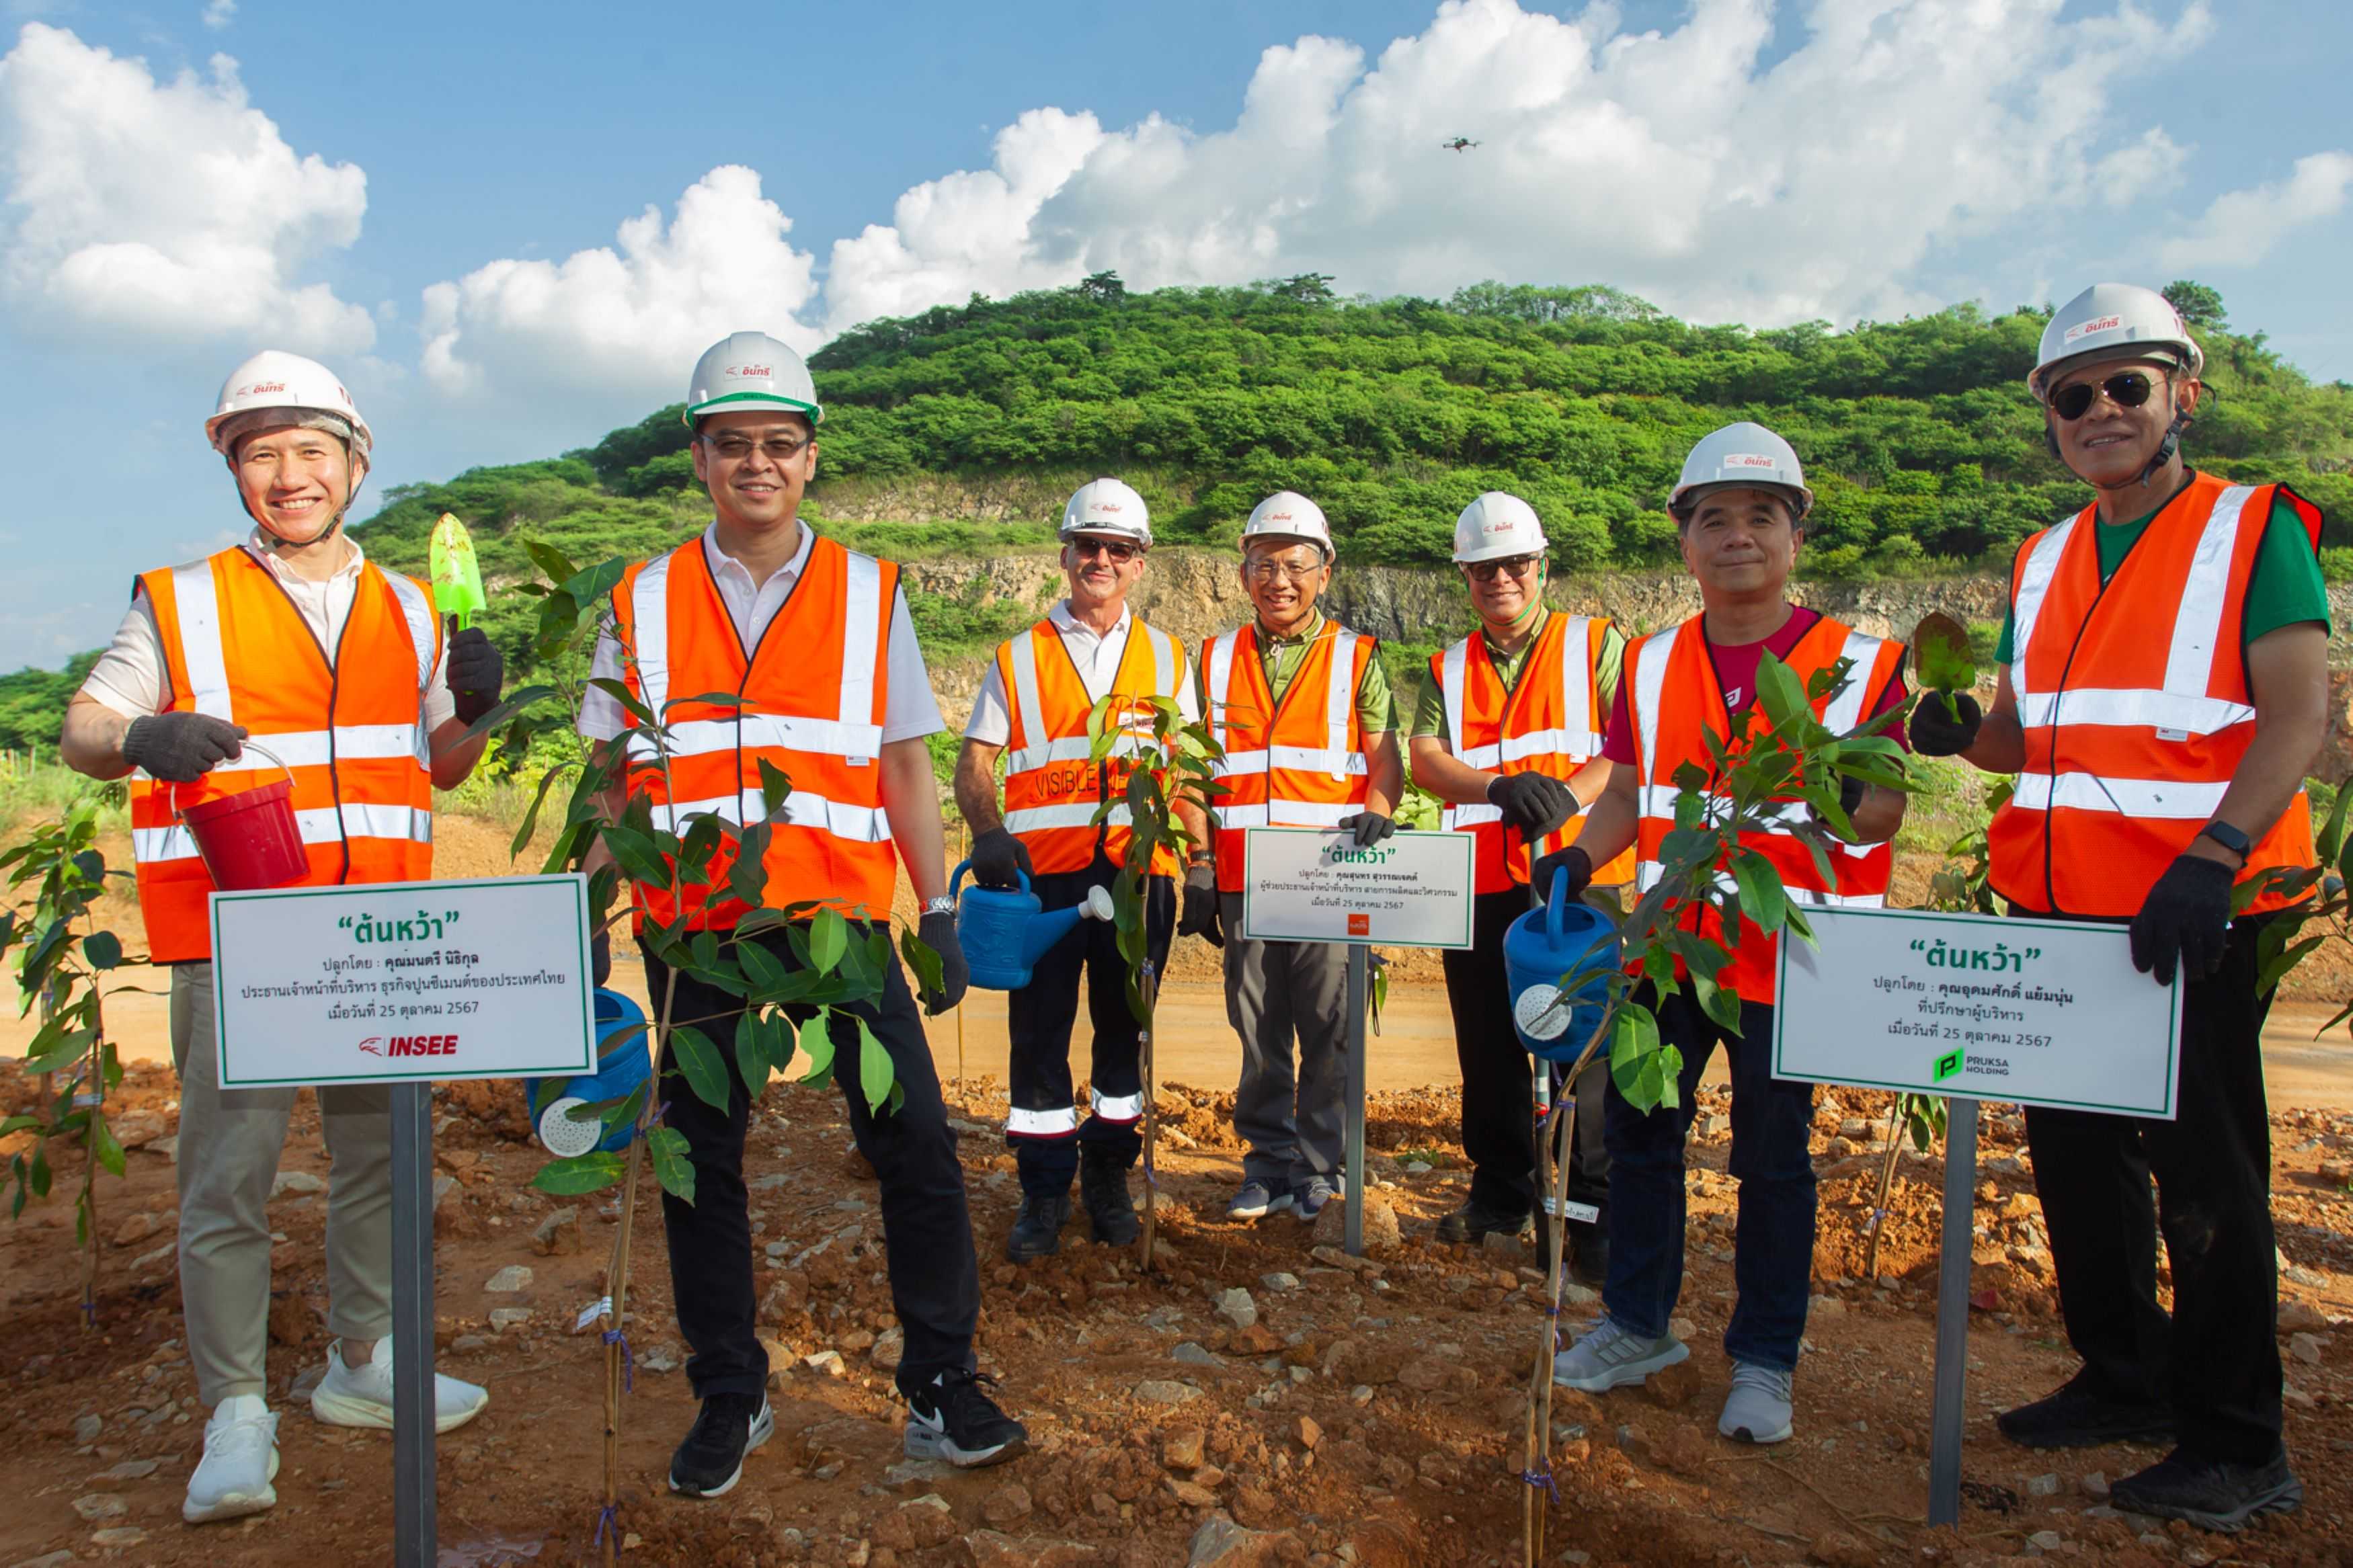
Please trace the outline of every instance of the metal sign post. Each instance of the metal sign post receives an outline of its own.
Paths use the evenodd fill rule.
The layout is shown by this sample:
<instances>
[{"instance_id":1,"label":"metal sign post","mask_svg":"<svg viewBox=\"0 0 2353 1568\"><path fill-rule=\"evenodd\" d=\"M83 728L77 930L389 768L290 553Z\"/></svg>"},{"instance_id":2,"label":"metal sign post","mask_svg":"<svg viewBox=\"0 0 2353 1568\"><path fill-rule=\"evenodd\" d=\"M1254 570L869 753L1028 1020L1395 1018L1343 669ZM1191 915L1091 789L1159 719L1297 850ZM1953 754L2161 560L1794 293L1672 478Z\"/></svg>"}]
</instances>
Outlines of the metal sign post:
<instances>
[{"instance_id":1,"label":"metal sign post","mask_svg":"<svg viewBox=\"0 0 2353 1568\"><path fill-rule=\"evenodd\" d=\"M1974 1236L1974 1197L1978 1100L1953 1098L1947 1101L1946 1163L1942 1200L1939 1277L1931 1428L1930 1489L1927 1521L1932 1528L1958 1521L1969 1287Z\"/></svg>"},{"instance_id":2,"label":"metal sign post","mask_svg":"<svg viewBox=\"0 0 2353 1568\"><path fill-rule=\"evenodd\" d=\"M411 1081L392 1085L393 1257L392 1285L394 1363L395 1568L434 1568L438 1556L436 1436L431 1094L429 1081Z\"/></svg>"},{"instance_id":3,"label":"metal sign post","mask_svg":"<svg viewBox=\"0 0 2353 1568\"><path fill-rule=\"evenodd\" d=\"M1346 1110L1344 1152L1345 1184L1345 1247L1349 1256L1361 1256L1364 1250L1364 1219L1366 1176L1365 1167L1366 1109L1366 1000L1369 967L1367 947L1353 943L1349 949L1345 996L1347 1024L1345 1043L1345 1102Z\"/></svg>"}]
</instances>

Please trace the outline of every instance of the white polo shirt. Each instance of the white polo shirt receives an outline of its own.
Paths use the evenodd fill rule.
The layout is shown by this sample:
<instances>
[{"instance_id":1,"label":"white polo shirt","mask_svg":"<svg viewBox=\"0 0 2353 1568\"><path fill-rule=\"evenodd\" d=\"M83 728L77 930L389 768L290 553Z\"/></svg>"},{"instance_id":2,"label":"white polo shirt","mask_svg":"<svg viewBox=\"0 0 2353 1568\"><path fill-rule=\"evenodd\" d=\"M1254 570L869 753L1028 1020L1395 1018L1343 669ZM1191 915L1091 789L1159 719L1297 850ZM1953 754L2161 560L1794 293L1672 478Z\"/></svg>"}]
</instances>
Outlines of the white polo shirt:
<instances>
[{"instance_id":1,"label":"white polo shirt","mask_svg":"<svg viewBox=\"0 0 2353 1568\"><path fill-rule=\"evenodd\" d=\"M1125 651L1134 616L1124 604L1119 619L1108 632L1099 634L1072 616L1066 598L1048 611L1047 621L1055 628L1082 680L1090 700L1098 701L1110 691ZM1003 746L1010 738L1010 712L997 663L990 658L963 736L986 745ZM1187 724L1198 719L1198 705L1188 651L1179 638L1176 700Z\"/></svg>"}]
</instances>

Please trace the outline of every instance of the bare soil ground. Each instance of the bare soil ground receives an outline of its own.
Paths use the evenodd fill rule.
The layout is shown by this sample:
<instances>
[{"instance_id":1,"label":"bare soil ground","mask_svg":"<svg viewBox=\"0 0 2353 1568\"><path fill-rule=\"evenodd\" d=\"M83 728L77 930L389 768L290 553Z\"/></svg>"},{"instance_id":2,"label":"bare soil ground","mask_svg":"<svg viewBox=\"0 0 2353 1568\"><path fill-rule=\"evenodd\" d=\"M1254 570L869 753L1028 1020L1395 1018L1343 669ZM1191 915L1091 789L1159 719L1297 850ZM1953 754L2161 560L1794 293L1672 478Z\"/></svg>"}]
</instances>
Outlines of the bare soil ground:
<instances>
[{"instance_id":1,"label":"bare soil ground","mask_svg":"<svg viewBox=\"0 0 2353 1568\"><path fill-rule=\"evenodd\" d=\"M1402 1238L1356 1263L1287 1216L1249 1226L1222 1217L1240 1164L1226 1092L1230 1041L1175 1042L1158 1103L1168 1131L1157 1173L1162 1251L1153 1270L1070 1229L1060 1257L1020 1268L999 1260L1018 1194L997 1128L1006 1100L977 1050L955 1099L985 1281L980 1358L1034 1435L1036 1452L1003 1468L962 1475L903 1462L887 1363L895 1346L871 1179L852 1157L838 1093L776 1084L755 1121L750 1161L777 1434L723 1500L681 1501L662 1485L669 1452L692 1417L650 1181L631 1262L636 1389L625 1406L625 1561L658 1564L1288 1563L1488 1564L1519 1560L1523 1395L1542 1341L1541 1283L1520 1248L1439 1246L1430 1226L1464 1191L1454 1089L1398 1083L1439 1054L1395 1055L1375 1079L1372 1171ZM2058 1384L2074 1367L2052 1312L2048 1254L2015 1117L1993 1107L1981 1143L1968 1368L1968 1504L1957 1532L1924 1527L1940 1161L1903 1156L1874 1279L1861 1278L1887 1098L1825 1091L1815 1117L1822 1209L1795 1440L1766 1450L1718 1439L1736 1194L1721 1090L1706 1089L1691 1154L1684 1329L1695 1347L1690 1374L1599 1399L1557 1393L1548 1561L1598 1563L1984 1563L2050 1554L2094 1563L2329 1564L2353 1560L2353 1118L2274 1092L2274 1144L2290 1447L2308 1492L2305 1510L2230 1541L2114 1514L2103 1486L2158 1457L2147 1447L2036 1456L2004 1444L1992 1413ZM100 1292L95 1326L83 1326L69 1195L81 1175L69 1153L51 1198L0 1229L0 1438L13 1455L16 1503L0 1511L0 1565L69 1561L171 1565L381 1562L391 1533L389 1436L322 1427L294 1390L324 1357L323 1152L309 1096L297 1112L276 1200L270 1400L283 1411L278 1509L253 1521L190 1530L176 1513L203 1427L178 1321L171 1072L139 1062L112 1110L133 1149L128 1178L100 1182ZM577 1309L602 1294L615 1206L537 1194L519 1085L467 1083L437 1089L441 1368L491 1387L487 1414L440 1441L440 1513L449 1567L591 1562L600 1489L600 1345L570 1331ZM135 1056L155 1057L161 1010L125 997L113 1024ZM1251 1532L1195 1556L1196 1533L1217 1514ZM2324 1048L2298 1069L2338 1090L2348 1078ZM1211 996L1192 992L1187 1035L1222 1026ZM33 1087L0 1066L0 1110L27 1106ZM1229 1289L1250 1293L1253 1322L1216 1310ZM520 1291L484 1289L509 1264L532 1270ZM1443 1019L1427 994L1400 1012Z\"/></svg>"}]
</instances>

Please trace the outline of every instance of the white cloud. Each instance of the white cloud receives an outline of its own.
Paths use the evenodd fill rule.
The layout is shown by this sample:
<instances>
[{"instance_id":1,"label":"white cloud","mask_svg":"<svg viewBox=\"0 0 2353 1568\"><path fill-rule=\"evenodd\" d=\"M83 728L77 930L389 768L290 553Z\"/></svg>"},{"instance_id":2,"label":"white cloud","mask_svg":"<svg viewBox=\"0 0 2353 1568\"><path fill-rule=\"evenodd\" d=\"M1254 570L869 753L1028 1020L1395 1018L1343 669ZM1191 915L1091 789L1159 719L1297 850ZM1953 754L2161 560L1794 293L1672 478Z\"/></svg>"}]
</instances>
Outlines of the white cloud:
<instances>
[{"instance_id":1,"label":"white cloud","mask_svg":"<svg viewBox=\"0 0 2353 1568\"><path fill-rule=\"evenodd\" d=\"M761 193L760 175L738 164L713 169L683 193L667 230L659 209L651 206L618 226L617 247L579 250L561 262L502 258L423 291L424 374L442 392L461 393L530 387L535 398L582 394L606 405L613 394L674 398L681 393L697 353L731 330L762 329L807 352L822 337L797 315L815 297L814 258L786 241L791 220Z\"/></svg>"},{"instance_id":2,"label":"white cloud","mask_svg":"<svg viewBox=\"0 0 2353 1568\"><path fill-rule=\"evenodd\" d=\"M237 12L237 0L208 0L202 14L203 24L208 30L224 30L231 25Z\"/></svg>"},{"instance_id":3,"label":"white cloud","mask_svg":"<svg viewBox=\"0 0 2353 1568\"><path fill-rule=\"evenodd\" d=\"M1942 250L2094 204L2121 207L2176 180L2183 153L2158 128L2127 142L2112 130L2115 89L2133 73L2185 54L2212 27L2202 3L2165 24L2124 3L2108 15L2072 16L2063 0L1818 0L1790 23L1805 30L1793 50L1766 65L1775 18L1770 0L1699 0L1673 31L1630 31L1606 3L1568 20L1523 12L1510 0L1446 0L1423 33L1394 41L1370 66L1356 45L1314 37L1264 51L1233 127L1200 135L1155 117L1106 134L1090 115L1035 110L998 137L995 169L920 184L900 199L893 222L835 244L826 282L828 325L1116 269L1138 288L1326 270L1350 290L1445 293L1472 279L1610 280L1689 315L1763 322L1888 314L1944 301L1922 290L1917 273ZM1482 144L1460 155L1439 146L1458 133Z\"/></svg>"},{"instance_id":4,"label":"white cloud","mask_svg":"<svg viewBox=\"0 0 2353 1568\"><path fill-rule=\"evenodd\" d=\"M2216 198L2186 235L2165 242L2158 254L2167 268L2252 266L2263 260L2292 230L2342 211L2353 184L2353 153L2334 150L2298 158L2289 179L2232 191Z\"/></svg>"},{"instance_id":5,"label":"white cloud","mask_svg":"<svg viewBox=\"0 0 2353 1568\"><path fill-rule=\"evenodd\" d=\"M191 71L160 83L141 58L120 58L63 29L28 23L0 65L0 281L22 326L35 331L91 328L154 343L229 339L330 353L366 349L375 335L366 310L339 299L326 283L300 280L307 263L357 240L366 203L364 173L356 165L295 154L268 116L250 107L234 59L215 55L204 78Z\"/></svg>"}]
</instances>

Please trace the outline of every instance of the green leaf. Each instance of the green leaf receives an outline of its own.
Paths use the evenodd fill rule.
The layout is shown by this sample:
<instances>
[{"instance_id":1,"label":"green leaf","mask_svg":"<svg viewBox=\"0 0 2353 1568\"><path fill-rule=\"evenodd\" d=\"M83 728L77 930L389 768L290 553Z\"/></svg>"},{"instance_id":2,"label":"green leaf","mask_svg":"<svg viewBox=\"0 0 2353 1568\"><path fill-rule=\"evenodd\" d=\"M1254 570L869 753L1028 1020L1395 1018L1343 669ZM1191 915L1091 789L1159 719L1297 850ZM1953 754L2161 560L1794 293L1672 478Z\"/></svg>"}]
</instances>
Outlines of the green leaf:
<instances>
[{"instance_id":1,"label":"green leaf","mask_svg":"<svg viewBox=\"0 0 2353 1568\"><path fill-rule=\"evenodd\" d=\"M1777 867L1766 857L1756 850L1743 849L1735 856L1732 868L1744 914L1761 930L1768 933L1778 931L1785 922L1788 901L1784 883Z\"/></svg>"},{"instance_id":2,"label":"green leaf","mask_svg":"<svg viewBox=\"0 0 2353 1568\"><path fill-rule=\"evenodd\" d=\"M631 828L609 824L602 829L601 837L605 844L623 870L633 881L666 887L670 879L670 865L650 838Z\"/></svg>"},{"instance_id":3,"label":"green leaf","mask_svg":"<svg viewBox=\"0 0 2353 1568\"><path fill-rule=\"evenodd\" d=\"M103 971L113 969L121 960L122 949L121 940L109 931L98 931L84 938L83 950L86 959L93 969Z\"/></svg>"},{"instance_id":4,"label":"green leaf","mask_svg":"<svg viewBox=\"0 0 2353 1568\"><path fill-rule=\"evenodd\" d=\"M837 909L828 906L818 910L808 931L809 966L821 973L832 972L840 963L848 945L847 921Z\"/></svg>"},{"instance_id":5,"label":"green leaf","mask_svg":"<svg viewBox=\"0 0 2353 1568\"><path fill-rule=\"evenodd\" d=\"M535 538L525 536L519 540L526 554L539 569L549 584L561 585L576 575L578 569L560 548Z\"/></svg>"},{"instance_id":6,"label":"green leaf","mask_svg":"<svg viewBox=\"0 0 2353 1568\"><path fill-rule=\"evenodd\" d=\"M1686 959L1689 983L1703 1010L1710 1018L1736 1035L1741 1023L1741 1002L1736 993L1720 986L1712 976L1702 973L1701 968Z\"/></svg>"},{"instance_id":7,"label":"green leaf","mask_svg":"<svg viewBox=\"0 0 2353 1568\"><path fill-rule=\"evenodd\" d=\"M762 1049L775 1076L788 1076L794 1052L795 1038L790 1021L780 1008L770 1008L759 1014L759 1032Z\"/></svg>"},{"instance_id":8,"label":"green leaf","mask_svg":"<svg viewBox=\"0 0 2353 1568\"><path fill-rule=\"evenodd\" d=\"M756 759L761 784L760 788L766 817L772 823L781 811L793 790L792 784L787 774L762 756Z\"/></svg>"},{"instance_id":9,"label":"green leaf","mask_svg":"<svg viewBox=\"0 0 2353 1568\"><path fill-rule=\"evenodd\" d=\"M688 826L681 842L679 858L683 866L706 867L721 843L725 825L723 819L715 814L697 813L688 818Z\"/></svg>"},{"instance_id":10,"label":"green leaf","mask_svg":"<svg viewBox=\"0 0 2353 1568\"><path fill-rule=\"evenodd\" d=\"M580 1155L555 1159L543 1165L531 1177L531 1186L557 1196L578 1195L596 1192L618 1183L626 1168L619 1154L599 1150Z\"/></svg>"},{"instance_id":11,"label":"green leaf","mask_svg":"<svg viewBox=\"0 0 2353 1568\"><path fill-rule=\"evenodd\" d=\"M765 821L744 829L736 847L736 853L728 873L728 891L736 899L755 910L764 903L768 873L765 862L774 830Z\"/></svg>"},{"instance_id":12,"label":"green leaf","mask_svg":"<svg viewBox=\"0 0 2353 1568\"><path fill-rule=\"evenodd\" d=\"M1761 652L1756 679L1758 700L1770 722L1778 729L1810 710L1805 688L1789 668L1768 651Z\"/></svg>"},{"instance_id":13,"label":"green leaf","mask_svg":"<svg viewBox=\"0 0 2353 1568\"><path fill-rule=\"evenodd\" d=\"M689 1158L689 1144L685 1134L666 1125L657 1124L646 1130L648 1156L657 1181L666 1193L691 1205L694 1201L696 1188L694 1169Z\"/></svg>"},{"instance_id":14,"label":"green leaf","mask_svg":"<svg viewBox=\"0 0 2353 1568\"><path fill-rule=\"evenodd\" d=\"M690 1024L673 1026L668 1039L672 1060L699 1098L712 1107L723 1112L730 1108L729 1072L715 1046L700 1029Z\"/></svg>"},{"instance_id":15,"label":"green leaf","mask_svg":"<svg viewBox=\"0 0 2353 1568\"><path fill-rule=\"evenodd\" d=\"M856 1017L860 1047L860 1086L873 1116L885 1115L894 1081L893 1067L887 1050L874 1035L864 1017Z\"/></svg>"},{"instance_id":16,"label":"green leaf","mask_svg":"<svg viewBox=\"0 0 2353 1568\"><path fill-rule=\"evenodd\" d=\"M1968 690L1977 682L1977 662L1967 628L1949 616L1937 611L1921 618L1913 634L1910 647L1918 684L1930 690L1947 695Z\"/></svg>"},{"instance_id":17,"label":"green leaf","mask_svg":"<svg viewBox=\"0 0 2353 1568\"><path fill-rule=\"evenodd\" d=\"M617 701L636 721L638 726L649 731L666 733L664 727L651 710L622 679L597 676L587 681L587 685L605 693Z\"/></svg>"},{"instance_id":18,"label":"green leaf","mask_svg":"<svg viewBox=\"0 0 2353 1568\"><path fill-rule=\"evenodd\" d=\"M776 994L786 985L792 973L776 956L756 942L739 937L734 946L734 954L750 989L748 999L755 1003L769 1003L779 999Z\"/></svg>"},{"instance_id":19,"label":"green leaf","mask_svg":"<svg viewBox=\"0 0 2353 1568\"><path fill-rule=\"evenodd\" d=\"M830 1031L831 1010L821 1007L800 1026L797 1041L799 1054L809 1063L799 1081L805 1084L822 1086L831 1079L835 1051Z\"/></svg>"},{"instance_id":20,"label":"green leaf","mask_svg":"<svg viewBox=\"0 0 2353 1568\"><path fill-rule=\"evenodd\" d=\"M1659 1103L1654 1086L1646 1097L1643 1088L1645 1066L1661 1048L1656 1019L1647 1008L1630 1005L1618 1012L1609 1051L1609 1073L1624 1097L1638 1109L1647 1111L1656 1108Z\"/></svg>"},{"instance_id":21,"label":"green leaf","mask_svg":"<svg viewBox=\"0 0 2353 1568\"><path fill-rule=\"evenodd\" d=\"M733 1042L737 1070L755 1103L763 1097L771 1073L771 1061L762 1039L756 1012L748 1009L738 1015Z\"/></svg>"},{"instance_id":22,"label":"green leaf","mask_svg":"<svg viewBox=\"0 0 2353 1568\"><path fill-rule=\"evenodd\" d=\"M902 928L900 934L901 955L908 969L915 977L915 990L919 995L935 995L941 991L944 982L943 963L940 956L910 928Z\"/></svg>"},{"instance_id":23,"label":"green leaf","mask_svg":"<svg viewBox=\"0 0 2353 1568\"><path fill-rule=\"evenodd\" d=\"M126 1155L123 1147L113 1134L100 1108L93 1107L90 1117L88 1133L89 1145L102 1166L111 1173L119 1177L125 1173Z\"/></svg>"},{"instance_id":24,"label":"green leaf","mask_svg":"<svg viewBox=\"0 0 2353 1568\"><path fill-rule=\"evenodd\" d=\"M2259 973L2255 993L2259 996L2272 991L2284 975L2295 967L2302 959L2321 946L2327 940L2325 933L2303 939L2264 963Z\"/></svg>"},{"instance_id":25,"label":"green leaf","mask_svg":"<svg viewBox=\"0 0 2353 1568\"><path fill-rule=\"evenodd\" d=\"M519 858L528 847L535 833L537 822L544 802L553 786L573 771L576 764L563 763L550 768L543 773L511 844L511 858Z\"/></svg>"}]
</instances>

